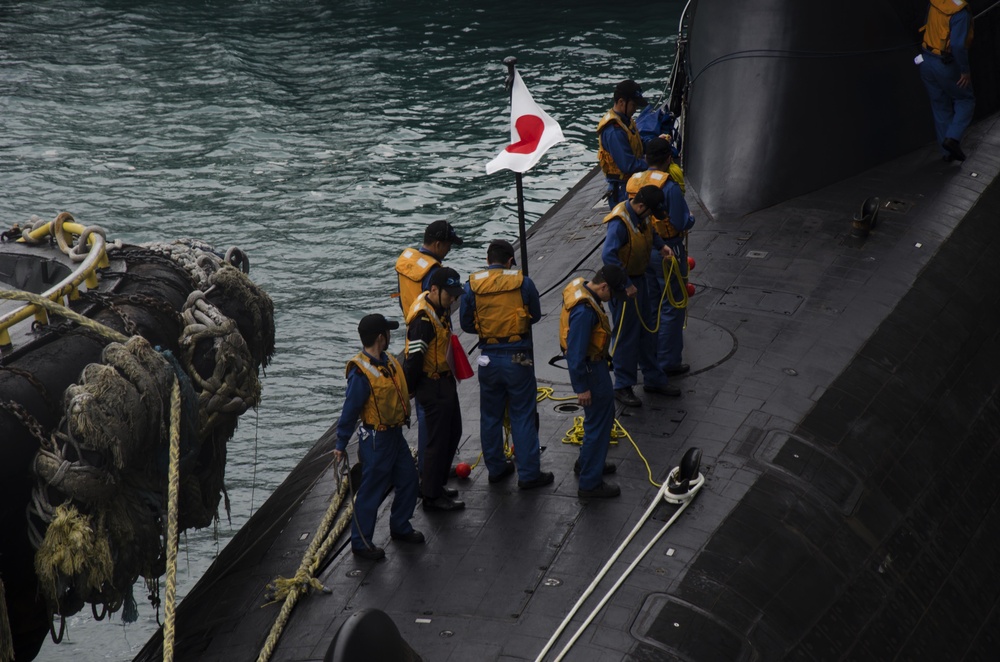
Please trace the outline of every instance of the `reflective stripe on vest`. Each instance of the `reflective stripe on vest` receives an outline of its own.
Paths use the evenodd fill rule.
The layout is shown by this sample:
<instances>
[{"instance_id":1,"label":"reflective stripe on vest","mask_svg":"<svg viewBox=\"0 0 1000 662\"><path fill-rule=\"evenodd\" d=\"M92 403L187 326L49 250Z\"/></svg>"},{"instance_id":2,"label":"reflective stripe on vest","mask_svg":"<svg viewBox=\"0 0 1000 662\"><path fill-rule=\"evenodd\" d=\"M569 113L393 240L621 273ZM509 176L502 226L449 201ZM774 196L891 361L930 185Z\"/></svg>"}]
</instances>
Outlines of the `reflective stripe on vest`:
<instances>
[{"instance_id":1,"label":"reflective stripe on vest","mask_svg":"<svg viewBox=\"0 0 1000 662\"><path fill-rule=\"evenodd\" d=\"M530 314L521 294L521 287L524 279L521 271L517 269L488 269L471 274L469 279L470 289L476 295L474 313L475 327L479 336L487 344L515 342L520 340L530 332Z\"/></svg>"},{"instance_id":2,"label":"reflective stripe on vest","mask_svg":"<svg viewBox=\"0 0 1000 662\"><path fill-rule=\"evenodd\" d=\"M412 248L406 248L396 261L395 269L398 275L399 298L403 314L406 315L416 298L423 290L423 281L430 270L436 266L440 266L441 262L432 256Z\"/></svg>"},{"instance_id":3,"label":"reflective stripe on vest","mask_svg":"<svg viewBox=\"0 0 1000 662\"><path fill-rule=\"evenodd\" d=\"M588 305L597 313L599 322L592 329L586 354L588 360L593 361L607 358L607 350L611 335L611 328L609 320L600 302L596 300L585 286L584 278L576 278L567 285L562 294L563 304L560 316L560 346L564 354L568 348L569 318L571 309L577 305L584 304Z\"/></svg>"},{"instance_id":4,"label":"reflective stripe on vest","mask_svg":"<svg viewBox=\"0 0 1000 662\"><path fill-rule=\"evenodd\" d=\"M436 378L443 374L451 372L447 359L447 353L450 346L450 321L447 315L442 319L427 298L428 292L422 292L417 296L405 318L407 325L411 324L421 313L425 314L435 329L435 337L424 352L423 370L426 375ZM407 337L405 351L408 356L411 342Z\"/></svg>"},{"instance_id":5,"label":"reflective stripe on vest","mask_svg":"<svg viewBox=\"0 0 1000 662\"><path fill-rule=\"evenodd\" d=\"M387 365L376 365L365 352L361 352L347 362L346 371L348 375L354 366L367 378L371 389L371 393L361 412L361 419L364 424L380 430L401 425L409 422L409 395L402 367L394 357L387 354Z\"/></svg>"},{"instance_id":6,"label":"reflective stripe on vest","mask_svg":"<svg viewBox=\"0 0 1000 662\"><path fill-rule=\"evenodd\" d=\"M625 131L630 146L634 156L641 158L644 153L644 147L640 135L633 119L630 119L628 126L624 123L619 115L613 110L609 110L599 122L597 127L598 139L598 161L601 168L606 177L616 177L623 180L631 173L623 173L614 160L610 153L604 148L601 136L602 132L609 124L614 123Z\"/></svg>"},{"instance_id":7,"label":"reflective stripe on vest","mask_svg":"<svg viewBox=\"0 0 1000 662\"><path fill-rule=\"evenodd\" d=\"M653 244L652 229L650 224L646 223L642 231L635 227L626 208L626 202L621 202L604 218L603 222L608 223L617 218L621 220L628 232L628 242L619 249L618 256L626 272L631 278L644 274L650 259L650 254Z\"/></svg>"}]
</instances>

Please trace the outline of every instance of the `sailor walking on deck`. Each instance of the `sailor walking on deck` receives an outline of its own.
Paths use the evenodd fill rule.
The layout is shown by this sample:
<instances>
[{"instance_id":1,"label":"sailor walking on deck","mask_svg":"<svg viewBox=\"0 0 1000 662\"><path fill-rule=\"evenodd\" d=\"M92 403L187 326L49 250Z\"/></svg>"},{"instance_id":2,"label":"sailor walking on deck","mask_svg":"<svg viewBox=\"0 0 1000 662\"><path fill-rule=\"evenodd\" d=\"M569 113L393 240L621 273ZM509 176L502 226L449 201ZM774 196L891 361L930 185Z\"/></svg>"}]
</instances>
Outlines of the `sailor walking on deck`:
<instances>
[{"instance_id":1,"label":"sailor walking on deck","mask_svg":"<svg viewBox=\"0 0 1000 662\"><path fill-rule=\"evenodd\" d=\"M422 246L418 249L406 248L397 259L395 266L398 283L398 297L405 320L416 298L423 292L428 290L431 275L440 267L453 246L461 246L463 241L457 234L453 226L445 220L438 220L431 223L425 228ZM415 407L418 425L418 471L424 454L427 432L423 407L417 402Z\"/></svg>"},{"instance_id":2,"label":"sailor walking on deck","mask_svg":"<svg viewBox=\"0 0 1000 662\"><path fill-rule=\"evenodd\" d=\"M440 267L430 276L428 291L419 294L413 303L406 318L407 330L405 369L408 382L417 402L424 410L426 425L426 442L419 453L420 490L425 510L462 510L465 502L455 500L458 491L445 487L462 432L462 420L457 391L457 383L448 363L448 353L451 343L450 306L462 293L461 279L456 271L448 267Z\"/></svg>"},{"instance_id":3,"label":"sailor walking on deck","mask_svg":"<svg viewBox=\"0 0 1000 662\"><path fill-rule=\"evenodd\" d=\"M618 265L604 265L589 282L577 277L563 290L563 302L560 318L560 346L566 358L572 387L584 412L584 433L579 458L574 469L579 475L578 496L600 498L618 497L621 487L604 482L603 476L616 472L616 466L606 462L615 416L614 397L608 363L611 327L603 306L613 295L624 296L627 279L625 272Z\"/></svg>"},{"instance_id":4,"label":"sailor walking on deck","mask_svg":"<svg viewBox=\"0 0 1000 662\"><path fill-rule=\"evenodd\" d=\"M640 189L633 199L620 203L603 219L607 227L602 257L604 264L621 267L627 275L625 296L617 295L612 300L612 316L615 328L612 352L615 376L615 397L626 406L638 407L642 404L633 391L633 386L637 383L638 369L643 371L644 391L671 396L681 395L679 389L668 385L666 376L660 368L656 358L656 337L642 328L653 328L648 302L649 297L645 275L652 250L658 252L666 259L673 254L658 233L654 233L648 219L652 212L662 207L664 200L663 192L658 186L649 185Z\"/></svg>"},{"instance_id":5,"label":"sailor walking on deck","mask_svg":"<svg viewBox=\"0 0 1000 662\"><path fill-rule=\"evenodd\" d=\"M649 102L643 97L641 88L634 80L624 80L617 85L614 91L612 108L608 110L600 120L597 127L598 143L598 161L607 181L607 197L610 210L626 199L626 182L632 174L646 169L647 165L643 157L643 143L633 117L636 109L646 106Z\"/></svg>"},{"instance_id":6,"label":"sailor walking on deck","mask_svg":"<svg viewBox=\"0 0 1000 662\"><path fill-rule=\"evenodd\" d=\"M930 0L926 24L920 29L923 33L920 74L930 97L938 144L942 147L944 161L964 161L966 157L960 146L961 138L971 122L975 106L975 100L971 79L968 50L973 37L972 15L965 0Z\"/></svg>"},{"instance_id":7,"label":"sailor walking on deck","mask_svg":"<svg viewBox=\"0 0 1000 662\"><path fill-rule=\"evenodd\" d=\"M516 268L514 249L510 242L497 238L487 248L487 269L473 273L465 286L460 309L460 320L463 331L479 334L481 350L479 363L481 445L490 483L499 482L514 472L515 465L503 456L503 421L505 408L509 411L510 425L520 489L531 489L550 484L554 481L553 473L540 471L540 449L536 415L537 382L534 371L531 326L542 318L539 294L532 280Z\"/></svg>"},{"instance_id":8,"label":"sailor walking on deck","mask_svg":"<svg viewBox=\"0 0 1000 662\"><path fill-rule=\"evenodd\" d=\"M409 426L409 395L403 369L392 355L386 353L390 340L390 331L400 328L398 322L388 320L380 314L370 314L361 319L358 330L364 349L347 363L347 387L344 405L336 429L338 435L333 457L339 462L346 460L346 447L360 418L358 454L362 465L362 480L356 496L351 533L351 547L354 554L367 560L378 560L385 556L384 550L372 542L378 509L389 487L395 490L390 513L390 534L392 539L410 543L424 543L424 536L411 525L418 492L417 476L409 446L403 435L403 425Z\"/></svg>"},{"instance_id":9,"label":"sailor walking on deck","mask_svg":"<svg viewBox=\"0 0 1000 662\"><path fill-rule=\"evenodd\" d=\"M663 207L653 211L650 218L653 228L671 250L676 262L667 265L666 274L673 268L678 271L670 279L671 296L674 301L683 300L688 267L685 239L695 220L691 215L680 185L674 178L682 175L677 167L672 165L672 149L669 141L658 136L647 143L645 155L650 169L632 176L626 185L630 199L644 186L655 185L663 191L665 200ZM655 321L658 308L660 315L656 346L656 358L658 365L667 377L687 373L691 368L682 361L684 323L685 317L683 310L675 307L663 296L666 280L663 256L657 251L652 249L645 277L648 290L648 319Z\"/></svg>"}]
</instances>

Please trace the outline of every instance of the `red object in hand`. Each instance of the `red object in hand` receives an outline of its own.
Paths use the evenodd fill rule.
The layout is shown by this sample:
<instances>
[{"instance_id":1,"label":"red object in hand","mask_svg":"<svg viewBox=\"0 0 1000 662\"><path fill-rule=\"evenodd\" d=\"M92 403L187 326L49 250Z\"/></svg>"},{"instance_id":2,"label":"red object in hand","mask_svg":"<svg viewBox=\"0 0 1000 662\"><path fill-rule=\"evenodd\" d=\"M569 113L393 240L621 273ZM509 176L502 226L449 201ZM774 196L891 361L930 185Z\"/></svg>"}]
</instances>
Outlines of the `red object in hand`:
<instances>
[{"instance_id":1,"label":"red object in hand","mask_svg":"<svg viewBox=\"0 0 1000 662\"><path fill-rule=\"evenodd\" d=\"M695 269L696 263L695 259L693 257L689 256L687 258L688 267L689 271L693 271Z\"/></svg>"},{"instance_id":2,"label":"red object in hand","mask_svg":"<svg viewBox=\"0 0 1000 662\"><path fill-rule=\"evenodd\" d=\"M456 379L460 381L472 377L474 373L463 347L457 336L451 334L451 351L449 354L449 364Z\"/></svg>"},{"instance_id":3,"label":"red object in hand","mask_svg":"<svg viewBox=\"0 0 1000 662\"><path fill-rule=\"evenodd\" d=\"M462 462L464 463L458 463L455 467L455 471L457 476L461 478L468 478L471 473L471 468L469 464Z\"/></svg>"},{"instance_id":4,"label":"red object in hand","mask_svg":"<svg viewBox=\"0 0 1000 662\"><path fill-rule=\"evenodd\" d=\"M687 283L686 286L687 292L689 297L694 296L695 292L696 294L696 289L695 285L691 283Z\"/></svg>"}]
</instances>

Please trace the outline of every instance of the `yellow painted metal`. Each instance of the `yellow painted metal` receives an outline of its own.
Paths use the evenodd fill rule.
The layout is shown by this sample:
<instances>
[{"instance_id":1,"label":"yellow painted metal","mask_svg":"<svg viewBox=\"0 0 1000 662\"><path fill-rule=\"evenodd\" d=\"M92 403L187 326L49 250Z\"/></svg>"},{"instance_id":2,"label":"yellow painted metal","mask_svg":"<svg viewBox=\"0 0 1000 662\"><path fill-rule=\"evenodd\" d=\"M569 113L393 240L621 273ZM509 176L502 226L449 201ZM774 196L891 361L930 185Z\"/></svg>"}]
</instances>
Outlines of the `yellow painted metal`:
<instances>
[{"instance_id":1,"label":"yellow painted metal","mask_svg":"<svg viewBox=\"0 0 1000 662\"><path fill-rule=\"evenodd\" d=\"M38 241L54 234L62 251L68 254L74 237L86 237L87 243L91 251L98 251L97 255L90 255L78 266L69 279L65 280L55 288L45 292L42 296L52 301L58 301L66 297L73 301L80 297L80 286L83 282L87 288L96 288L99 282L98 269L109 266L110 262L106 250L106 241L100 234L88 231L84 225L74 222L70 214L63 212L56 219L30 232L31 239ZM12 344L9 329L14 325L32 316L41 324L48 324L48 316L45 310L35 304L29 304L0 317L0 347L8 347ZM25 242L22 237L18 242Z\"/></svg>"}]
</instances>

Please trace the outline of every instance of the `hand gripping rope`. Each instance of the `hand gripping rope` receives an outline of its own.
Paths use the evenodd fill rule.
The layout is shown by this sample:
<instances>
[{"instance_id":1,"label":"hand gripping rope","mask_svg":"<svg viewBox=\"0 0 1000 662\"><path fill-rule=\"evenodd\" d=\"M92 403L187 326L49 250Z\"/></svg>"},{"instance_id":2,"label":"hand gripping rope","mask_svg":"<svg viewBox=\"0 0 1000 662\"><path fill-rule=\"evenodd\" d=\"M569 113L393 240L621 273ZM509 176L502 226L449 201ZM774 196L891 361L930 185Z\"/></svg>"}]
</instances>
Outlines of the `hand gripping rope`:
<instances>
[{"instance_id":1,"label":"hand gripping rope","mask_svg":"<svg viewBox=\"0 0 1000 662\"><path fill-rule=\"evenodd\" d=\"M577 640L634 569L660 538L685 510L706 482L700 471L701 450L691 447L685 454L679 466L673 469L640 520L607 562L560 624L556 631L536 658L535 662L543 662L547 654L559 638L570 621L607 573L662 500L680 506L653 538L646 545L613 585L554 659L553 662L558 662L564 658Z\"/></svg>"},{"instance_id":2,"label":"hand gripping rope","mask_svg":"<svg viewBox=\"0 0 1000 662\"><path fill-rule=\"evenodd\" d=\"M647 332L656 334L659 330L661 316L665 298L673 308L687 310L689 298L685 280L681 273L679 263L674 255L668 259L664 259L661 263L664 276L664 289L660 297L655 317L656 321L653 328L648 327L645 322L643 313L640 309L636 298L631 299L637 315L638 321ZM609 354L613 357L617 347L622 328L624 324L619 320ZM679 299L675 298L671 286L671 280L677 280L680 284L681 295ZM627 306L627 302L623 308L622 317Z\"/></svg>"}]
</instances>

